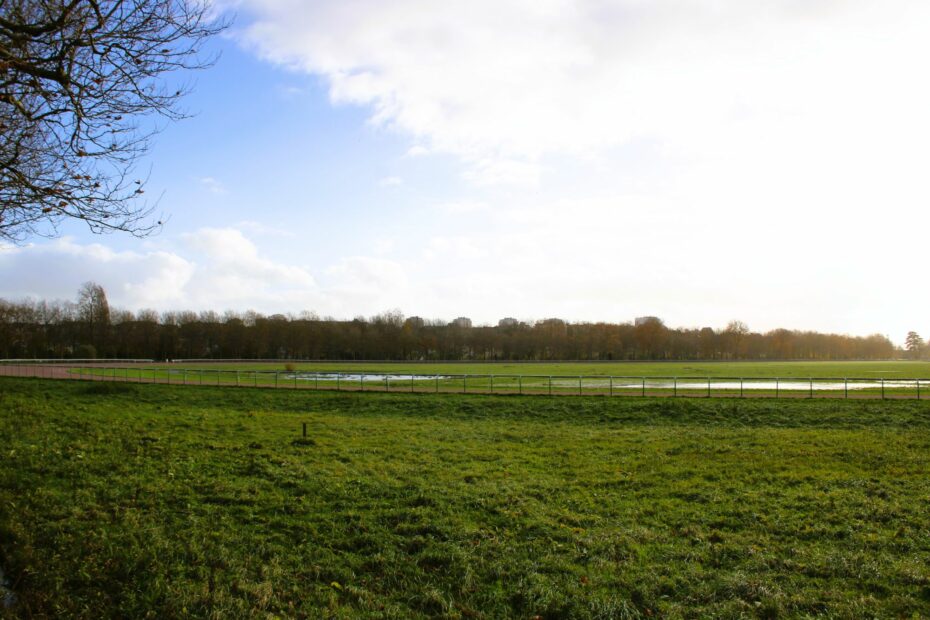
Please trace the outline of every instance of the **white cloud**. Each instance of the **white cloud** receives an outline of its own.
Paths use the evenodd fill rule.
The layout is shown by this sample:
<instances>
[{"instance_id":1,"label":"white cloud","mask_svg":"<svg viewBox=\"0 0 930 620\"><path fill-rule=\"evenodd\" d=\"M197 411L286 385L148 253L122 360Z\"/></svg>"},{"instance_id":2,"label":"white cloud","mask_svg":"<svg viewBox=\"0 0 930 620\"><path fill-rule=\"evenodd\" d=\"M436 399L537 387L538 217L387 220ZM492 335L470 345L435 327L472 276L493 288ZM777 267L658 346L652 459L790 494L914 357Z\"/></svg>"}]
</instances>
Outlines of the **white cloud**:
<instances>
[{"instance_id":1,"label":"white cloud","mask_svg":"<svg viewBox=\"0 0 930 620\"><path fill-rule=\"evenodd\" d=\"M222 182L215 178L210 176L206 176L198 178L199 183L209 192L215 195L226 195L228 191Z\"/></svg>"},{"instance_id":2,"label":"white cloud","mask_svg":"<svg viewBox=\"0 0 930 620\"><path fill-rule=\"evenodd\" d=\"M117 252L97 243L81 244L69 238L0 251L0 298L73 299L81 283L91 280L103 285L113 306L135 310L150 307L160 310L187 309L195 310L254 309L266 313L297 312L308 309L324 314L352 316L359 313L373 313L396 304L408 284L401 265L385 259L362 257L345 258L320 269L322 283L305 267L272 260L259 251L256 245L240 231L232 228L204 228L181 236L178 244L165 239L163 249L150 249L144 252Z\"/></svg>"},{"instance_id":3,"label":"white cloud","mask_svg":"<svg viewBox=\"0 0 930 620\"><path fill-rule=\"evenodd\" d=\"M852 166L851 147L870 163L878 162L878 152L915 151L914 131L927 138L927 124L920 112L930 103L927 81L918 79L930 49L923 25L930 21L930 3L914 0L689 0L619 0L615 2L552 0L476 0L460 2L353 0L349 1L245 0L254 20L243 36L267 59L327 78L333 102L370 106L374 123L409 135L424 150L457 154L466 164L466 178L479 183L536 184L547 157L565 154L587 158L642 138L655 139L671 159L743 162L768 168L770 174L800 154L805 165L828 154Z\"/></svg>"}]
</instances>

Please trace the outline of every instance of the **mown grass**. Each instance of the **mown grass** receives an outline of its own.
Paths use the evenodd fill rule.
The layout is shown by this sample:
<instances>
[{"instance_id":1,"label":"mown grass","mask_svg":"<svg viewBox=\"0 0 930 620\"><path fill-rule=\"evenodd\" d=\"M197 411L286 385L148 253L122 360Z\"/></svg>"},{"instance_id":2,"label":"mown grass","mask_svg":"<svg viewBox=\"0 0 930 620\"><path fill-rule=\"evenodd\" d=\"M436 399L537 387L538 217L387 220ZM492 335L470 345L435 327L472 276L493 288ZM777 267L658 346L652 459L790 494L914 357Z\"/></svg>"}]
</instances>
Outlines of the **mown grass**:
<instances>
[{"instance_id":1,"label":"mown grass","mask_svg":"<svg viewBox=\"0 0 930 620\"><path fill-rule=\"evenodd\" d=\"M815 617L924 617L930 615L930 432L930 404L923 402L766 401L509 397L304 392L0 379L0 430L4 439L0 477L0 560L19 602L4 614L31 617L443 617L458 618Z\"/></svg>"},{"instance_id":2,"label":"mown grass","mask_svg":"<svg viewBox=\"0 0 930 620\"><path fill-rule=\"evenodd\" d=\"M561 362L545 363L508 362L478 363L422 362L417 363L395 362L319 362L289 363L295 369L305 371L334 371L355 372L359 371L440 374L569 376L684 377L718 377L843 378L905 379L930 378L930 361L853 361L823 362L786 361L772 362L748 361L723 361L697 362ZM284 370L287 362L267 363L246 362L220 363L205 361L161 366L166 367L258 370Z\"/></svg>"}]
</instances>

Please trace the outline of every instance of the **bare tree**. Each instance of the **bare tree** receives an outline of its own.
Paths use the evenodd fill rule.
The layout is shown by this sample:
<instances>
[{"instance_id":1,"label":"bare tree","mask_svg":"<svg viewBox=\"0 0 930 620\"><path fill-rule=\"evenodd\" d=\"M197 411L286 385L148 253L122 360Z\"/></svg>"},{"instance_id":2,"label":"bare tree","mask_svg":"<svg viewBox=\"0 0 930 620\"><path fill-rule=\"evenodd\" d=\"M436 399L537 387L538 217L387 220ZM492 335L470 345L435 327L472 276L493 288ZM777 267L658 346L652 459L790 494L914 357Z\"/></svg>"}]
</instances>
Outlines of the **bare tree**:
<instances>
[{"instance_id":1,"label":"bare tree","mask_svg":"<svg viewBox=\"0 0 930 620\"><path fill-rule=\"evenodd\" d=\"M162 224L153 215L153 206L143 198L145 180L134 176L134 165L146 151L157 128L157 118L176 120L185 116L177 105L186 88L167 85L167 75L177 70L203 68L211 63L200 54L204 41L226 25L212 18L207 0L0 0L0 238L18 243L34 235L54 236L61 221L71 218L82 220L95 232L122 231L144 237Z\"/></svg>"}]
</instances>

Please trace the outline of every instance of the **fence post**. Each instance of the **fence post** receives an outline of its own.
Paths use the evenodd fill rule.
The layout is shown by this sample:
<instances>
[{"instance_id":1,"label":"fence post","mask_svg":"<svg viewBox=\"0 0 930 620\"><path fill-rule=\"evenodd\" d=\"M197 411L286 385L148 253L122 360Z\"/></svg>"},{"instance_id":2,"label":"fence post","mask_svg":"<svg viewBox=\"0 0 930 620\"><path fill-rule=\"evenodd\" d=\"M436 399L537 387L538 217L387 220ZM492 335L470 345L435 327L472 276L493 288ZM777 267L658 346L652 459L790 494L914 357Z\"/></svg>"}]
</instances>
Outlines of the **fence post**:
<instances>
[{"instance_id":1,"label":"fence post","mask_svg":"<svg viewBox=\"0 0 930 620\"><path fill-rule=\"evenodd\" d=\"M182 371L182 384L185 385L187 384L187 371L188 370L184 369Z\"/></svg>"},{"instance_id":2,"label":"fence post","mask_svg":"<svg viewBox=\"0 0 930 620\"><path fill-rule=\"evenodd\" d=\"M884 379L882 376L881 381L881 390L882 400L886 399L885 398Z\"/></svg>"},{"instance_id":3,"label":"fence post","mask_svg":"<svg viewBox=\"0 0 930 620\"><path fill-rule=\"evenodd\" d=\"M848 400L848 378L844 378L844 398Z\"/></svg>"},{"instance_id":4,"label":"fence post","mask_svg":"<svg viewBox=\"0 0 930 620\"><path fill-rule=\"evenodd\" d=\"M410 379L410 390L412 394L415 390L414 389L414 381L415 377L412 373Z\"/></svg>"},{"instance_id":5,"label":"fence post","mask_svg":"<svg viewBox=\"0 0 930 620\"><path fill-rule=\"evenodd\" d=\"M467 392L467 374L466 374L464 375L463 376L463 394Z\"/></svg>"},{"instance_id":6,"label":"fence post","mask_svg":"<svg viewBox=\"0 0 930 620\"><path fill-rule=\"evenodd\" d=\"M917 386L917 400L920 400L921 398L920 387L920 379L918 379L916 380Z\"/></svg>"},{"instance_id":7,"label":"fence post","mask_svg":"<svg viewBox=\"0 0 930 620\"><path fill-rule=\"evenodd\" d=\"M490 373L489 378L489 385L490 393L493 394L494 390L494 375Z\"/></svg>"},{"instance_id":8,"label":"fence post","mask_svg":"<svg viewBox=\"0 0 930 620\"><path fill-rule=\"evenodd\" d=\"M812 378L813 377L809 378L809 398L812 399L813 397L813 383Z\"/></svg>"},{"instance_id":9,"label":"fence post","mask_svg":"<svg viewBox=\"0 0 930 620\"><path fill-rule=\"evenodd\" d=\"M259 372L260 371L255 370L254 372L253 370L253 387L257 387L257 376Z\"/></svg>"},{"instance_id":10,"label":"fence post","mask_svg":"<svg viewBox=\"0 0 930 620\"><path fill-rule=\"evenodd\" d=\"M336 375L336 383L337 391L341 390L340 389L340 383L341 373L337 372Z\"/></svg>"},{"instance_id":11,"label":"fence post","mask_svg":"<svg viewBox=\"0 0 930 620\"><path fill-rule=\"evenodd\" d=\"M579 395L582 395L582 376L579 376Z\"/></svg>"},{"instance_id":12,"label":"fence post","mask_svg":"<svg viewBox=\"0 0 930 620\"><path fill-rule=\"evenodd\" d=\"M740 378L740 398L743 398L743 378Z\"/></svg>"},{"instance_id":13,"label":"fence post","mask_svg":"<svg viewBox=\"0 0 930 620\"><path fill-rule=\"evenodd\" d=\"M779 397L779 378L776 377L776 389L775 398L778 399Z\"/></svg>"},{"instance_id":14,"label":"fence post","mask_svg":"<svg viewBox=\"0 0 930 620\"><path fill-rule=\"evenodd\" d=\"M365 375L364 373L360 373L360 380L359 378L360 384L360 391L364 391L364 381Z\"/></svg>"},{"instance_id":15,"label":"fence post","mask_svg":"<svg viewBox=\"0 0 930 620\"><path fill-rule=\"evenodd\" d=\"M711 378L707 376L707 398L711 398Z\"/></svg>"},{"instance_id":16,"label":"fence post","mask_svg":"<svg viewBox=\"0 0 930 620\"><path fill-rule=\"evenodd\" d=\"M435 382L435 392L438 393L439 391L439 382L440 380L439 375L436 375Z\"/></svg>"},{"instance_id":17,"label":"fence post","mask_svg":"<svg viewBox=\"0 0 930 620\"><path fill-rule=\"evenodd\" d=\"M240 386L240 371L238 370L236 370L236 383L237 387Z\"/></svg>"},{"instance_id":18,"label":"fence post","mask_svg":"<svg viewBox=\"0 0 930 620\"><path fill-rule=\"evenodd\" d=\"M279 371L276 370L275 373L275 377L274 386L277 390L278 386L279 376Z\"/></svg>"},{"instance_id":19,"label":"fence post","mask_svg":"<svg viewBox=\"0 0 930 620\"><path fill-rule=\"evenodd\" d=\"M550 374L548 381L548 393L550 397L552 394L552 377Z\"/></svg>"},{"instance_id":20,"label":"fence post","mask_svg":"<svg viewBox=\"0 0 930 620\"><path fill-rule=\"evenodd\" d=\"M642 380L642 397L645 397L645 377L643 377Z\"/></svg>"},{"instance_id":21,"label":"fence post","mask_svg":"<svg viewBox=\"0 0 930 620\"><path fill-rule=\"evenodd\" d=\"M609 376L609 396L613 396L613 375Z\"/></svg>"},{"instance_id":22,"label":"fence post","mask_svg":"<svg viewBox=\"0 0 930 620\"><path fill-rule=\"evenodd\" d=\"M677 377L673 377L673 397L677 397Z\"/></svg>"}]
</instances>

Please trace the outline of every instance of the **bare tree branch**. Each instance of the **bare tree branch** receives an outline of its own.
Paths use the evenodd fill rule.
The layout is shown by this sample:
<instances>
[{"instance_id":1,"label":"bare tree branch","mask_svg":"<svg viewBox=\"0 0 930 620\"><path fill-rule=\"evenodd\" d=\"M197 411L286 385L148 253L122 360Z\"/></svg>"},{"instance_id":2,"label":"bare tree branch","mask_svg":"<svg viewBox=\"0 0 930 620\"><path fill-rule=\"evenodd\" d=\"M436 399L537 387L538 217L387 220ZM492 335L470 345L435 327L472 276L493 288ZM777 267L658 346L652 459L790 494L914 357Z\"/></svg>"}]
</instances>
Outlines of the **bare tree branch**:
<instances>
[{"instance_id":1,"label":"bare tree branch","mask_svg":"<svg viewBox=\"0 0 930 620\"><path fill-rule=\"evenodd\" d=\"M185 90L167 87L165 77L174 71L207 68L214 59L202 57L203 42L226 26L225 21L213 19L207 0L0 0L0 239L19 243L35 235L54 236L61 221L70 218L82 220L95 232L123 231L141 237L156 231L162 223L153 217L154 207L143 199L144 181L133 177L134 166L149 146L156 129L150 119L159 116L174 121L186 117L177 105Z\"/></svg>"}]
</instances>

